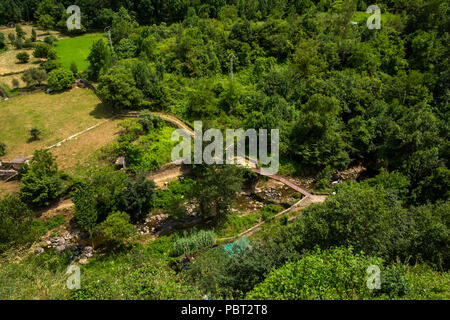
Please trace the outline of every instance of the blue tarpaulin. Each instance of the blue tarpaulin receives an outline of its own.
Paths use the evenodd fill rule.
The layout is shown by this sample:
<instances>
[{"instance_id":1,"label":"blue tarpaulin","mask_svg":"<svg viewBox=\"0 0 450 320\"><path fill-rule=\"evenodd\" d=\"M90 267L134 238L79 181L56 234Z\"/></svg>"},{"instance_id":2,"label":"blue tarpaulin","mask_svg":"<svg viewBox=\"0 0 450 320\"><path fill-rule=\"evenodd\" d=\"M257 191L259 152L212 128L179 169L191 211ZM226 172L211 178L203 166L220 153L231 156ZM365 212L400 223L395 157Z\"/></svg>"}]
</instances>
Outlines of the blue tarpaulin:
<instances>
[{"instance_id":1,"label":"blue tarpaulin","mask_svg":"<svg viewBox=\"0 0 450 320\"><path fill-rule=\"evenodd\" d=\"M244 237L236 240L235 242L225 245L224 248L228 253L231 256L236 253L238 253L250 246L250 241L248 237Z\"/></svg>"}]
</instances>

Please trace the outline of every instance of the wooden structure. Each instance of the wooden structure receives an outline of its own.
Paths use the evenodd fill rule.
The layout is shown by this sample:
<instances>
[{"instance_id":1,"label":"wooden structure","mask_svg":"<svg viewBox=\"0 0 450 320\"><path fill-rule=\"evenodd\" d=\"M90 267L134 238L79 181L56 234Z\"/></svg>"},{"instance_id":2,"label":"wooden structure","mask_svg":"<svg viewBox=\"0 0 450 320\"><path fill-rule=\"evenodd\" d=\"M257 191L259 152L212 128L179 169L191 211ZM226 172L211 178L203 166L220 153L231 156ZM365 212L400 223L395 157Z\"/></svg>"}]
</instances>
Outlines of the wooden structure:
<instances>
[{"instance_id":1,"label":"wooden structure","mask_svg":"<svg viewBox=\"0 0 450 320\"><path fill-rule=\"evenodd\" d=\"M29 161L29 159L25 157L17 157L10 161L11 162L0 161L0 180L10 181L14 179L18 178L19 173L18 172L20 168L23 164L27 164Z\"/></svg>"}]
</instances>

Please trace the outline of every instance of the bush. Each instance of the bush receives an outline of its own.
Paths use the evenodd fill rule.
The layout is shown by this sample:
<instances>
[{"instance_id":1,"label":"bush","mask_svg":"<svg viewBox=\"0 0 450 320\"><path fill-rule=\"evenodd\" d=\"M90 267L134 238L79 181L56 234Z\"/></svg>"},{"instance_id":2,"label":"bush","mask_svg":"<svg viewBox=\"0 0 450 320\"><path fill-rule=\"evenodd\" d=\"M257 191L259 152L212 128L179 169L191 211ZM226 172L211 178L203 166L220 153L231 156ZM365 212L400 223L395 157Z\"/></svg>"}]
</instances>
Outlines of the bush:
<instances>
[{"instance_id":1,"label":"bush","mask_svg":"<svg viewBox=\"0 0 450 320\"><path fill-rule=\"evenodd\" d=\"M80 214L89 213L98 213L98 219L91 219L87 215L87 226L92 226L91 224L95 222L99 223L105 220L108 215L112 212L121 211L120 207L127 177L126 173L123 171L117 171L110 167L106 167L101 169L96 169L88 172L87 178L78 188L80 193L78 196L76 192L70 196L75 204L76 213L78 216L78 205ZM89 231L89 227L84 229Z\"/></svg>"},{"instance_id":2,"label":"bush","mask_svg":"<svg viewBox=\"0 0 450 320\"><path fill-rule=\"evenodd\" d=\"M246 297L250 299L273 300L317 300L363 299L373 297L373 292L366 286L367 276L366 269L372 265L382 266L383 260L378 258L368 257L363 254L354 254L352 249L340 248L336 248L325 251L319 249L312 253L306 255L296 262L290 262L270 274L264 282L256 286Z\"/></svg>"},{"instance_id":3,"label":"bush","mask_svg":"<svg viewBox=\"0 0 450 320\"><path fill-rule=\"evenodd\" d=\"M172 253L173 256L178 256L186 254L193 252L202 248L211 246L215 243L216 237L215 233L212 231L206 231L202 230L192 234L186 237L183 237L175 241Z\"/></svg>"},{"instance_id":4,"label":"bush","mask_svg":"<svg viewBox=\"0 0 450 320\"><path fill-rule=\"evenodd\" d=\"M26 70L22 76L22 80L27 83L27 87L35 84L36 83L40 84L47 79L47 75L46 71L38 68L32 68L34 69L30 69Z\"/></svg>"},{"instance_id":5,"label":"bush","mask_svg":"<svg viewBox=\"0 0 450 320\"><path fill-rule=\"evenodd\" d=\"M12 83L13 88L17 89L19 86L19 81L15 78L13 78Z\"/></svg>"},{"instance_id":6,"label":"bush","mask_svg":"<svg viewBox=\"0 0 450 320\"><path fill-rule=\"evenodd\" d=\"M20 195L23 201L31 206L38 207L42 207L50 205L50 204L61 196L63 189L62 181L58 172L57 165L53 156L48 150L36 150L34 154L29 166L25 166L25 172L22 177L20 185Z\"/></svg>"},{"instance_id":7,"label":"bush","mask_svg":"<svg viewBox=\"0 0 450 320\"><path fill-rule=\"evenodd\" d=\"M56 38L50 35L51 36L47 36L44 38L44 42L50 45L53 45L53 42L57 40Z\"/></svg>"},{"instance_id":8,"label":"bush","mask_svg":"<svg viewBox=\"0 0 450 320\"><path fill-rule=\"evenodd\" d=\"M392 297L402 296L407 295L410 289L410 285L405 277L406 273L405 271L405 267L400 265L390 265L381 273L381 286L380 293L390 295L388 296Z\"/></svg>"},{"instance_id":9,"label":"bush","mask_svg":"<svg viewBox=\"0 0 450 320\"><path fill-rule=\"evenodd\" d=\"M70 69L74 76L77 77L78 73L78 69L77 65L75 61L72 61L70 67Z\"/></svg>"},{"instance_id":10,"label":"bush","mask_svg":"<svg viewBox=\"0 0 450 320\"><path fill-rule=\"evenodd\" d=\"M71 200L73 201L75 209L74 218L78 225L82 230L88 231L91 236L97 224L98 216L96 205L97 205L96 200L92 198L93 192L92 188L84 185L80 185L71 195Z\"/></svg>"},{"instance_id":11,"label":"bush","mask_svg":"<svg viewBox=\"0 0 450 320\"><path fill-rule=\"evenodd\" d=\"M21 63L27 63L29 61L30 57L28 53L23 51L24 52L19 52L16 56L16 57L19 61Z\"/></svg>"},{"instance_id":12,"label":"bush","mask_svg":"<svg viewBox=\"0 0 450 320\"><path fill-rule=\"evenodd\" d=\"M39 136L41 135L41 132L38 128L34 127L31 129L30 130L30 140L32 141L39 140Z\"/></svg>"},{"instance_id":13,"label":"bush","mask_svg":"<svg viewBox=\"0 0 450 320\"><path fill-rule=\"evenodd\" d=\"M99 225L99 229L100 233L104 236L104 240L108 243L114 246L122 245L126 239L132 235L136 228L130 223L130 219L129 215L123 212L114 212L107 217L106 220Z\"/></svg>"},{"instance_id":14,"label":"bush","mask_svg":"<svg viewBox=\"0 0 450 320\"><path fill-rule=\"evenodd\" d=\"M130 215L132 223L135 223L144 219L148 214L150 210L154 204L154 191L156 187L153 181L146 179L146 174L142 173L137 176L135 180L128 179L125 184L125 187L122 194L121 208Z\"/></svg>"},{"instance_id":15,"label":"bush","mask_svg":"<svg viewBox=\"0 0 450 320\"><path fill-rule=\"evenodd\" d=\"M49 85L56 90L61 90L70 88L72 84L75 80L75 78L72 72L62 68L58 68L58 69L53 70L49 73L48 82Z\"/></svg>"},{"instance_id":16,"label":"bush","mask_svg":"<svg viewBox=\"0 0 450 320\"><path fill-rule=\"evenodd\" d=\"M154 128L158 129L162 127L164 125L164 121L158 116L154 115L148 110L144 110L140 112L138 116L138 120L139 122L147 133L152 129Z\"/></svg>"},{"instance_id":17,"label":"bush","mask_svg":"<svg viewBox=\"0 0 450 320\"><path fill-rule=\"evenodd\" d=\"M53 70L57 69L62 68L62 63L58 60L49 60L42 64L42 69L43 67L46 72L50 72Z\"/></svg>"},{"instance_id":18,"label":"bush","mask_svg":"<svg viewBox=\"0 0 450 320\"><path fill-rule=\"evenodd\" d=\"M36 58L48 58L52 55L51 50L52 52L52 48L49 44L45 43L38 43L35 48L33 52L33 56Z\"/></svg>"},{"instance_id":19,"label":"bush","mask_svg":"<svg viewBox=\"0 0 450 320\"><path fill-rule=\"evenodd\" d=\"M4 156L6 153L6 144L2 142L0 142L0 156Z\"/></svg>"},{"instance_id":20,"label":"bush","mask_svg":"<svg viewBox=\"0 0 450 320\"><path fill-rule=\"evenodd\" d=\"M23 244L34 239L31 233L31 229L33 217L33 213L27 208L26 204L21 201L20 198L14 195L9 195L0 200L0 253L8 249L12 246Z\"/></svg>"},{"instance_id":21,"label":"bush","mask_svg":"<svg viewBox=\"0 0 450 320\"><path fill-rule=\"evenodd\" d=\"M330 197L322 204L310 206L304 212L302 216L284 230L282 238L293 242L299 251L303 249L312 250L317 244L322 250L335 246L353 247L359 251L363 251L370 255L383 257L387 260L395 259L394 247L402 245L406 231L396 230L397 221L402 217L400 204L396 198L390 198L385 190L379 187L370 187L366 185L354 183L340 185L335 196Z\"/></svg>"},{"instance_id":22,"label":"bush","mask_svg":"<svg viewBox=\"0 0 450 320\"><path fill-rule=\"evenodd\" d=\"M107 103L113 107L117 111L121 111L125 109L138 109L142 103L144 97L141 91L136 88L136 83L130 70L122 66L115 66L110 69L104 75L100 76L98 88L99 93Z\"/></svg>"}]
</instances>

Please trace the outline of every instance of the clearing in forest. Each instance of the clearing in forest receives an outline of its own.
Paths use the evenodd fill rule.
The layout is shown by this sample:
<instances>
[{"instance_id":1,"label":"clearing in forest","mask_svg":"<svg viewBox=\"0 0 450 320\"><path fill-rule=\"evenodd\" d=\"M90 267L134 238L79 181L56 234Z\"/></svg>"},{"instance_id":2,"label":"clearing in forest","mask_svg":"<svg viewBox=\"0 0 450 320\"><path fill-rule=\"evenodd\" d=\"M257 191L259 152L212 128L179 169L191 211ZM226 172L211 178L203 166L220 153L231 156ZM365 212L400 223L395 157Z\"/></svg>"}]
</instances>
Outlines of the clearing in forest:
<instances>
[{"instance_id":1,"label":"clearing in forest","mask_svg":"<svg viewBox=\"0 0 450 320\"><path fill-rule=\"evenodd\" d=\"M41 149L47 147L56 143L107 119L112 117L112 113L100 101L92 91L85 89L76 88L62 93L51 94L47 94L43 92L16 97L0 103L0 140L6 144L7 148L7 155L1 158L10 159L20 156L29 156L37 149ZM34 141L29 141L30 135L30 129L34 127L38 128L41 131L40 140Z\"/></svg>"},{"instance_id":2,"label":"clearing in forest","mask_svg":"<svg viewBox=\"0 0 450 320\"><path fill-rule=\"evenodd\" d=\"M92 46L94 42L100 39L105 38L100 34L88 34L86 35L60 40L54 43L55 48L58 57L65 68L69 69L72 62L75 62L78 68L78 71L87 71L89 64L87 60L86 60L90 52Z\"/></svg>"}]
</instances>

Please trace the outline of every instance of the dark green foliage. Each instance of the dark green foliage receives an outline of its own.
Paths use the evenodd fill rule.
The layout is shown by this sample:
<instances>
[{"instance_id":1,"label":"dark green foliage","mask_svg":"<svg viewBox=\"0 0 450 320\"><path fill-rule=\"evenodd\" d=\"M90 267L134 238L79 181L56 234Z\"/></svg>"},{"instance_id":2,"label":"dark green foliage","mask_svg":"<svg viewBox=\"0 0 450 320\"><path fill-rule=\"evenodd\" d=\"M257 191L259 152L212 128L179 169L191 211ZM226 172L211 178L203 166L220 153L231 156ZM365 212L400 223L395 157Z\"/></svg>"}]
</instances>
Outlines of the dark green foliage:
<instances>
[{"instance_id":1,"label":"dark green foliage","mask_svg":"<svg viewBox=\"0 0 450 320\"><path fill-rule=\"evenodd\" d=\"M192 197L199 203L201 216L206 219L211 219L218 223L222 222L230 211L232 204L237 200L237 195L242 188L243 180L243 169L230 165L207 165L205 166L200 166L195 169L197 178L195 192L192 193Z\"/></svg>"},{"instance_id":2,"label":"dark green foliage","mask_svg":"<svg viewBox=\"0 0 450 320\"><path fill-rule=\"evenodd\" d=\"M97 216L96 222L99 223L105 220L110 213L121 210L120 209L121 200L127 178L126 174L122 171L116 171L109 167L92 170L83 185L80 186L81 190L75 192L72 196L76 209L79 202L79 211L80 215L86 214L86 224L90 229L94 224L94 216Z\"/></svg>"},{"instance_id":3,"label":"dark green foliage","mask_svg":"<svg viewBox=\"0 0 450 320\"><path fill-rule=\"evenodd\" d=\"M72 61L71 66L70 64L70 69L74 76L77 77L78 75L78 69L77 65L75 61Z\"/></svg>"},{"instance_id":4,"label":"dark green foliage","mask_svg":"<svg viewBox=\"0 0 450 320\"><path fill-rule=\"evenodd\" d=\"M370 255L382 257L389 263L397 259L431 263L437 267L447 269L449 261L448 250L450 245L449 238L449 206L448 202L405 209L401 209L401 189L393 191L391 186L382 184L371 187L364 183L340 184L335 196L329 198L325 203L307 208L302 216L286 228L281 230L277 243L291 243L297 251L310 250L317 246L323 249L335 246L351 246ZM395 174L390 179L378 178L383 181L394 181L398 179Z\"/></svg>"},{"instance_id":5,"label":"dark green foliage","mask_svg":"<svg viewBox=\"0 0 450 320\"><path fill-rule=\"evenodd\" d=\"M133 225L129 223L130 217L126 213L122 212L114 212L109 215L98 227L99 232L104 236L105 241L109 244L113 246L119 246L123 244L125 240L132 235L135 229Z\"/></svg>"},{"instance_id":6,"label":"dark green foliage","mask_svg":"<svg viewBox=\"0 0 450 320\"><path fill-rule=\"evenodd\" d=\"M38 43L35 48L33 52L33 56L36 58L54 59L56 58L56 54L52 46L46 43Z\"/></svg>"},{"instance_id":7,"label":"dark green foliage","mask_svg":"<svg viewBox=\"0 0 450 320\"><path fill-rule=\"evenodd\" d=\"M5 35L2 33L0 33L0 50L4 49L6 45L5 42Z\"/></svg>"},{"instance_id":8,"label":"dark green foliage","mask_svg":"<svg viewBox=\"0 0 450 320\"><path fill-rule=\"evenodd\" d=\"M142 125L143 129L147 132L154 128L158 129L162 127L164 123L161 117L154 115L148 110L144 110L139 113L138 120L141 125Z\"/></svg>"},{"instance_id":9,"label":"dark green foliage","mask_svg":"<svg viewBox=\"0 0 450 320\"><path fill-rule=\"evenodd\" d=\"M32 31L31 38L30 38L32 42L36 42L37 38L36 30L33 28L32 27Z\"/></svg>"},{"instance_id":10,"label":"dark green foliage","mask_svg":"<svg viewBox=\"0 0 450 320\"><path fill-rule=\"evenodd\" d=\"M137 49L136 45L135 44L132 40L128 39L121 39L119 43L115 48L115 52L118 58L121 59L125 59L132 58L136 55Z\"/></svg>"},{"instance_id":11,"label":"dark green foliage","mask_svg":"<svg viewBox=\"0 0 450 320\"><path fill-rule=\"evenodd\" d=\"M26 34L26 33L22 28L20 25L16 25L15 27L16 35L19 38L24 39L24 38Z\"/></svg>"},{"instance_id":12,"label":"dark green foliage","mask_svg":"<svg viewBox=\"0 0 450 320\"><path fill-rule=\"evenodd\" d=\"M134 180L128 179L125 184L124 190L122 194L121 207L124 212L128 213L133 223L139 222L145 218L154 204L154 191L156 186L152 180L146 180L146 173L141 173Z\"/></svg>"},{"instance_id":13,"label":"dark green foliage","mask_svg":"<svg viewBox=\"0 0 450 320\"><path fill-rule=\"evenodd\" d=\"M63 68L58 68L60 69L55 69L50 72L48 76L48 83L53 89L58 90L62 90L70 88L75 80L74 74L70 71Z\"/></svg>"},{"instance_id":14,"label":"dark green foliage","mask_svg":"<svg viewBox=\"0 0 450 320\"><path fill-rule=\"evenodd\" d=\"M197 256L187 275L189 280L197 284L202 291L215 298L223 297L224 298L242 298L245 293L252 289L256 284L262 282L274 267L279 267L292 258L296 257L295 251L291 248L269 241L264 245L254 244L249 248L234 253L231 258L229 253L221 247L208 251Z\"/></svg>"},{"instance_id":15,"label":"dark green foliage","mask_svg":"<svg viewBox=\"0 0 450 320\"><path fill-rule=\"evenodd\" d=\"M145 98L150 100L152 105L160 109L164 108L166 102L165 99L166 99L165 95L164 88L161 83L162 79L158 78L158 75L154 72L152 70L146 62L142 61L139 61L132 65L132 70L134 78L136 82L136 87L144 93Z\"/></svg>"},{"instance_id":16,"label":"dark green foliage","mask_svg":"<svg viewBox=\"0 0 450 320\"><path fill-rule=\"evenodd\" d=\"M39 140L39 136L41 135L41 132L38 128L34 127L31 129L30 130L30 140L32 141Z\"/></svg>"},{"instance_id":17,"label":"dark green foliage","mask_svg":"<svg viewBox=\"0 0 450 320\"><path fill-rule=\"evenodd\" d=\"M28 62L30 58L28 53L26 52L19 52L16 56L16 57L19 61L21 63L26 63Z\"/></svg>"},{"instance_id":18,"label":"dark green foliage","mask_svg":"<svg viewBox=\"0 0 450 320\"><path fill-rule=\"evenodd\" d=\"M89 78L94 81L97 81L100 74L103 71L110 65L111 61L111 53L109 48L105 41L101 39L95 42L92 47L91 51L87 59L90 64L88 70Z\"/></svg>"},{"instance_id":19,"label":"dark green foliage","mask_svg":"<svg viewBox=\"0 0 450 320\"><path fill-rule=\"evenodd\" d=\"M47 150L36 150L30 162L30 164L26 166L25 171L22 177L20 185L20 195L23 201L29 205L35 207L43 207L49 205L60 197L63 191L63 184L53 155Z\"/></svg>"},{"instance_id":20,"label":"dark green foliage","mask_svg":"<svg viewBox=\"0 0 450 320\"><path fill-rule=\"evenodd\" d=\"M388 294L389 296L394 297L403 296L407 294L410 289L410 284L405 278L405 268L400 265L389 265L382 273L381 284L381 288L380 293Z\"/></svg>"},{"instance_id":21,"label":"dark green foliage","mask_svg":"<svg viewBox=\"0 0 450 320\"><path fill-rule=\"evenodd\" d=\"M21 200L15 195L8 195L0 200L0 253L16 245L22 245L33 239L33 235L31 233L33 214Z\"/></svg>"},{"instance_id":22,"label":"dark green foliage","mask_svg":"<svg viewBox=\"0 0 450 320\"><path fill-rule=\"evenodd\" d=\"M74 218L80 228L89 232L91 236L97 224L98 217L97 208L97 204L93 196L94 191L92 187L84 185L79 185L76 189L71 195L71 199L74 204L75 210L74 214Z\"/></svg>"},{"instance_id":23,"label":"dark green foliage","mask_svg":"<svg viewBox=\"0 0 450 320\"><path fill-rule=\"evenodd\" d=\"M382 259L376 258L354 253L352 249L338 248L325 251L318 250L304 256L298 261L288 263L279 269L273 271L264 282L256 286L246 297L250 299L291 300L325 300L330 299L337 300L360 299L365 299L373 297L373 293L366 285L367 276L366 269L372 265L382 266ZM394 280L389 278L390 284L394 284ZM394 291L386 286L385 290Z\"/></svg>"},{"instance_id":24,"label":"dark green foliage","mask_svg":"<svg viewBox=\"0 0 450 320\"><path fill-rule=\"evenodd\" d=\"M4 156L6 153L6 144L2 142L0 142L0 156Z\"/></svg>"},{"instance_id":25,"label":"dark green foliage","mask_svg":"<svg viewBox=\"0 0 450 320\"><path fill-rule=\"evenodd\" d=\"M27 86L31 86L37 83L38 84L40 85L43 81L47 80L47 73L45 70L38 68L32 68L34 69L29 69L24 72L22 76L22 81L26 82Z\"/></svg>"},{"instance_id":26,"label":"dark green foliage","mask_svg":"<svg viewBox=\"0 0 450 320\"><path fill-rule=\"evenodd\" d=\"M117 111L137 109L140 107L143 99L143 95L141 91L136 88L136 84L131 71L123 66L114 66L105 74L100 77L98 89L99 89L99 93L107 103Z\"/></svg>"}]
</instances>

